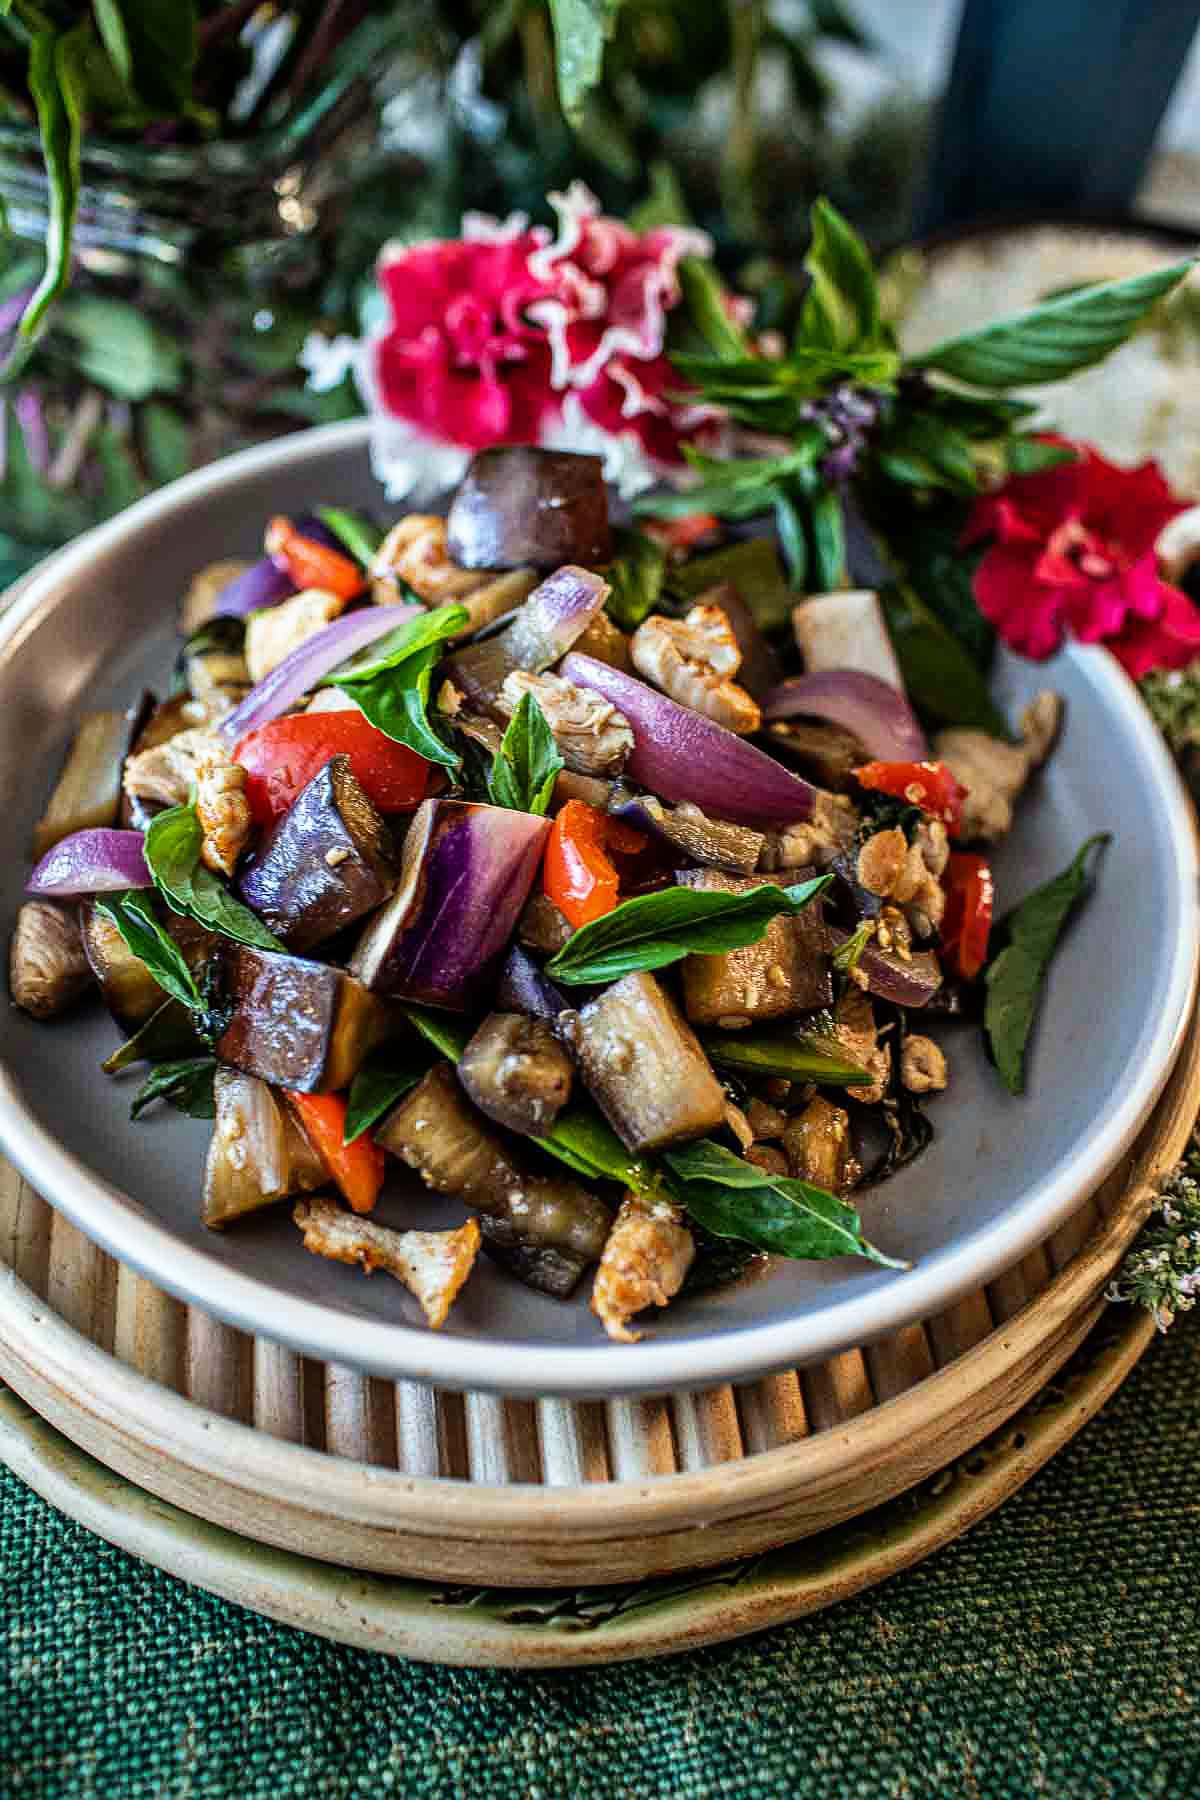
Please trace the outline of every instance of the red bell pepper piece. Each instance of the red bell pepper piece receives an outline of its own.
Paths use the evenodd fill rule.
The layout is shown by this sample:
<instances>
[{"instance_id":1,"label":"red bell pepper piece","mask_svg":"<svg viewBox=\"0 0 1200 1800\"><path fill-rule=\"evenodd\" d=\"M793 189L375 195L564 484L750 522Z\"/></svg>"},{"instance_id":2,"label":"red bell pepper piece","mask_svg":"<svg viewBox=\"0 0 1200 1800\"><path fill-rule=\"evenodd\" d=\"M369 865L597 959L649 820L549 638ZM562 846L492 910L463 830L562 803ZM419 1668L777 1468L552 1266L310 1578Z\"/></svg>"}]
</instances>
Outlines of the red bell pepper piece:
<instances>
[{"instance_id":1,"label":"red bell pepper piece","mask_svg":"<svg viewBox=\"0 0 1200 1800\"><path fill-rule=\"evenodd\" d=\"M682 558L696 546L719 529L719 520L712 513L696 512L676 519L646 521L642 526L642 531L670 554Z\"/></svg>"},{"instance_id":2,"label":"red bell pepper piece","mask_svg":"<svg viewBox=\"0 0 1200 1800\"><path fill-rule=\"evenodd\" d=\"M353 775L378 809L386 814L413 810L424 797L430 766L419 754L375 728L357 708L343 710L291 715L270 722L248 733L236 746L233 759L247 770L247 797L256 826L267 828L289 808L305 786L336 754L348 754Z\"/></svg>"},{"instance_id":3,"label":"red bell pepper piece","mask_svg":"<svg viewBox=\"0 0 1200 1800\"><path fill-rule=\"evenodd\" d=\"M282 567L300 590L320 589L347 601L356 597L366 588L366 580L358 565L349 557L330 547L303 536L284 515L273 517L268 525L264 541L267 554Z\"/></svg>"},{"instance_id":4,"label":"red bell pepper piece","mask_svg":"<svg viewBox=\"0 0 1200 1800\"><path fill-rule=\"evenodd\" d=\"M579 800L569 800L555 817L547 844L543 867L543 884L546 895L575 929L613 910L619 898L619 872L608 853L610 849L622 854L634 854L646 847L645 835Z\"/></svg>"},{"instance_id":5,"label":"red bell pepper piece","mask_svg":"<svg viewBox=\"0 0 1200 1800\"><path fill-rule=\"evenodd\" d=\"M941 879L946 892L946 905L940 931L942 959L953 971L968 981L978 976L985 964L994 908L994 885L991 869L985 858L976 854L952 852Z\"/></svg>"},{"instance_id":6,"label":"red bell pepper piece","mask_svg":"<svg viewBox=\"0 0 1200 1800\"><path fill-rule=\"evenodd\" d=\"M856 769L854 773L861 786L904 800L945 824L950 835L955 836L961 824L963 801L967 792L944 763L931 761L913 762L874 761Z\"/></svg>"},{"instance_id":7,"label":"red bell pepper piece","mask_svg":"<svg viewBox=\"0 0 1200 1800\"><path fill-rule=\"evenodd\" d=\"M366 1132L347 1144L343 1141L347 1112L347 1102L340 1094L314 1094L286 1091L286 1095L318 1157L355 1212L365 1214L374 1208L385 1177L385 1153Z\"/></svg>"}]
</instances>

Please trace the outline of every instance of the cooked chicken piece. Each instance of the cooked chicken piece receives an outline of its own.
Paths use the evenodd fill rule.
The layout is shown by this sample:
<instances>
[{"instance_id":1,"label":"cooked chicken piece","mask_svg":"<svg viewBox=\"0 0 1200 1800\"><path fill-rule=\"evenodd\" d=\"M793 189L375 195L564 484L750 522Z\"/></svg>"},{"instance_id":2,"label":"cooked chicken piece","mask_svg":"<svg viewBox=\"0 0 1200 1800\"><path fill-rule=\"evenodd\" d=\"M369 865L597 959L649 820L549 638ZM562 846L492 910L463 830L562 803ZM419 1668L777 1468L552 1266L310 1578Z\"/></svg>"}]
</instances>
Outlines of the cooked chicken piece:
<instances>
[{"instance_id":1,"label":"cooked chicken piece","mask_svg":"<svg viewBox=\"0 0 1200 1800\"><path fill-rule=\"evenodd\" d=\"M612 1340L635 1343L641 1334L629 1329L628 1320L650 1306L665 1306L679 1290L695 1257L695 1246L679 1208L666 1199L652 1199L627 1192L607 1240L594 1283L591 1306Z\"/></svg>"},{"instance_id":2,"label":"cooked chicken piece","mask_svg":"<svg viewBox=\"0 0 1200 1800\"><path fill-rule=\"evenodd\" d=\"M303 643L326 627L343 611L345 602L335 595L318 589L309 589L276 606L263 609L250 615L247 623L244 654L251 681L255 683L261 680Z\"/></svg>"},{"instance_id":3,"label":"cooked chicken piece","mask_svg":"<svg viewBox=\"0 0 1200 1800\"><path fill-rule=\"evenodd\" d=\"M879 1044L872 1004L868 996L856 987L847 985L835 1009L835 1036L852 1059L861 1065L876 1078L870 1086L858 1085L853 1090L854 1098L868 1105L878 1103L883 1097L891 1074L891 1052L889 1046Z\"/></svg>"},{"instance_id":4,"label":"cooked chicken piece","mask_svg":"<svg viewBox=\"0 0 1200 1800\"><path fill-rule=\"evenodd\" d=\"M939 1046L927 1036L911 1033L904 1040L901 1052L900 1067L901 1081L907 1090L916 1094L945 1090L948 1080L946 1060Z\"/></svg>"},{"instance_id":5,"label":"cooked chicken piece","mask_svg":"<svg viewBox=\"0 0 1200 1800\"><path fill-rule=\"evenodd\" d=\"M243 559L223 559L205 566L192 578L181 603L179 626L182 635L189 636L215 616L216 604L224 588L248 570L251 565Z\"/></svg>"},{"instance_id":6,"label":"cooked chicken piece","mask_svg":"<svg viewBox=\"0 0 1200 1800\"><path fill-rule=\"evenodd\" d=\"M681 621L653 615L636 628L629 649L635 669L678 702L741 735L757 731L761 724L761 710L751 696L732 679L740 667L743 654L727 617L719 607L696 605Z\"/></svg>"},{"instance_id":7,"label":"cooked chicken piece","mask_svg":"<svg viewBox=\"0 0 1200 1800\"><path fill-rule=\"evenodd\" d=\"M131 800L144 800L168 806L186 804L197 779L199 761L211 756L215 741L210 731L200 725L180 731L165 741L130 756L126 761L123 774L123 788Z\"/></svg>"},{"instance_id":8,"label":"cooked chicken piece","mask_svg":"<svg viewBox=\"0 0 1200 1800\"><path fill-rule=\"evenodd\" d=\"M93 976L83 947L75 910L63 908L49 901L30 901L20 906L10 948L10 993L15 1004L36 1018L48 1018L66 1009L86 990Z\"/></svg>"},{"instance_id":9,"label":"cooked chicken piece","mask_svg":"<svg viewBox=\"0 0 1200 1800\"><path fill-rule=\"evenodd\" d=\"M630 646L628 637L605 612L601 611L592 620L573 646L575 653L584 654L626 672L630 669Z\"/></svg>"},{"instance_id":10,"label":"cooked chicken piece","mask_svg":"<svg viewBox=\"0 0 1200 1800\"><path fill-rule=\"evenodd\" d=\"M292 1218L303 1232L305 1248L315 1254L361 1267L367 1275L380 1267L401 1282L417 1299L431 1328L439 1329L473 1267L480 1243L480 1226L473 1217L455 1231L395 1231L344 1211L332 1200L321 1198L297 1203Z\"/></svg>"},{"instance_id":11,"label":"cooked chicken piece","mask_svg":"<svg viewBox=\"0 0 1200 1800\"><path fill-rule=\"evenodd\" d=\"M767 832L759 858L759 869L772 872L804 867L826 868L851 844L857 825L857 817L849 798L817 791L812 814L807 821L787 827L781 832Z\"/></svg>"},{"instance_id":12,"label":"cooked chicken piece","mask_svg":"<svg viewBox=\"0 0 1200 1800\"><path fill-rule=\"evenodd\" d=\"M582 775L615 776L622 769L634 745L634 733L626 717L600 694L579 687L555 673L535 674L516 669L506 676L497 699L497 706L506 718L512 716L524 693L531 693L543 712L566 767Z\"/></svg>"},{"instance_id":13,"label":"cooked chicken piece","mask_svg":"<svg viewBox=\"0 0 1200 1800\"><path fill-rule=\"evenodd\" d=\"M849 1115L845 1110L818 1096L810 1101L803 1111L792 1120L783 1136L783 1146L793 1177L810 1182L833 1193L844 1192L853 1186L861 1171L852 1154Z\"/></svg>"},{"instance_id":14,"label":"cooked chicken piece","mask_svg":"<svg viewBox=\"0 0 1200 1800\"><path fill-rule=\"evenodd\" d=\"M463 568L451 559L447 545L447 522L443 516L412 514L401 519L386 536L371 563L372 595L377 604L392 604L409 598L411 594L434 606L455 602L465 605L471 617L463 632L475 632L519 606L537 584L537 572L527 568L504 571Z\"/></svg>"},{"instance_id":15,"label":"cooked chicken piece","mask_svg":"<svg viewBox=\"0 0 1200 1800\"><path fill-rule=\"evenodd\" d=\"M1022 742L1014 747L979 731L953 727L939 733L933 742L934 755L948 766L967 791L963 809L962 838L996 841L1005 836L1012 825L1014 803L1035 768L1045 761L1059 732L1063 708L1060 696L1043 689L1026 708L1021 717Z\"/></svg>"},{"instance_id":16,"label":"cooked chicken piece","mask_svg":"<svg viewBox=\"0 0 1200 1800\"><path fill-rule=\"evenodd\" d=\"M943 868L949 851L944 842L944 827L939 826L942 840L923 827L924 836L909 846L901 829L893 828L875 833L862 845L857 858L856 871L859 884L869 892L893 900L903 909L908 922L919 937L929 938L940 924L945 908L945 895L937 876L926 863L924 844Z\"/></svg>"},{"instance_id":17,"label":"cooked chicken piece","mask_svg":"<svg viewBox=\"0 0 1200 1800\"><path fill-rule=\"evenodd\" d=\"M211 738L198 757L196 773L196 799L197 815L204 834L200 859L213 871L232 876L238 859L252 832L252 816L246 794L247 771L228 757L218 740Z\"/></svg>"}]
</instances>

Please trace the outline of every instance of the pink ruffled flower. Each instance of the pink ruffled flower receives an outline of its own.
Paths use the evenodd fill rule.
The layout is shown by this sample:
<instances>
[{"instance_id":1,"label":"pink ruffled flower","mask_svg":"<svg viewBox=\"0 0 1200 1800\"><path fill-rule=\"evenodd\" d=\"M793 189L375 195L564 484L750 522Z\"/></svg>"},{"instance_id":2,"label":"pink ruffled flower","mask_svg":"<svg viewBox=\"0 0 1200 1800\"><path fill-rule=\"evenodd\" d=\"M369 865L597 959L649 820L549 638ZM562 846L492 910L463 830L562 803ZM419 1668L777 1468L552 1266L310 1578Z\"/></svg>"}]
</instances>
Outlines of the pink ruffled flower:
<instances>
[{"instance_id":1,"label":"pink ruffled flower","mask_svg":"<svg viewBox=\"0 0 1200 1800\"><path fill-rule=\"evenodd\" d=\"M682 299L677 265L685 255L711 255L711 241L700 231L666 226L641 234L600 213L598 201L579 183L550 198L560 220L556 235L516 215L504 224L480 215L466 215L461 239L384 249L378 272L389 313L386 329L369 345L364 381L376 420L377 465L397 493L396 469L422 447L454 446L465 452L505 443L539 443L606 452L606 472L630 492L683 463L683 443L715 444L725 419L720 409L681 399L684 384L664 351L668 316ZM741 317L749 303L733 302Z\"/></svg>"},{"instance_id":2,"label":"pink ruffled flower","mask_svg":"<svg viewBox=\"0 0 1200 1800\"><path fill-rule=\"evenodd\" d=\"M1078 452L1075 460L1035 474L1011 477L1002 489L977 501L962 538L964 543L991 538L973 581L977 604L1010 648L1039 661L1057 651L1068 632L1083 642L1104 642L1135 679L1153 669L1182 667L1200 652L1200 613L1187 596L1161 579L1154 548L1162 527L1187 504L1172 493L1154 462L1128 470L1110 463L1087 445L1066 445Z\"/></svg>"}]
</instances>

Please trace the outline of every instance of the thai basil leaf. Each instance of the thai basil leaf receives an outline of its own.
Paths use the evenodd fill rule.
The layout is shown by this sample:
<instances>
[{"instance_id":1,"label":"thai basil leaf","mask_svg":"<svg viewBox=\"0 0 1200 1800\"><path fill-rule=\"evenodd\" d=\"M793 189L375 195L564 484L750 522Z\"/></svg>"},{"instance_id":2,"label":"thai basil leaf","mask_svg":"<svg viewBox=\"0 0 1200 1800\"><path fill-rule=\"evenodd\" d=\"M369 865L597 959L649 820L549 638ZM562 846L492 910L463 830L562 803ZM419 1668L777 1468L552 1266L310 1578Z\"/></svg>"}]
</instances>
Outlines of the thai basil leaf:
<instances>
[{"instance_id":1,"label":"thai basil leaf","mask_svg":"<svg viewBox=\"0 0 1200 1800\"><path fill-rule=\"evenodd\" d=\"M29 85L36 111L43 157L50 191L50 203L45 242L46 266L40 281L23 314L19 330L26 338L36 335L48 309L69 280L72 241L79 196L81 128L87 100L86 53L95 40L89 23L60 34L47 27L36 31L30 44Z\"/></svg>"},{"instance_id":2,"label":"thai basil leaf","mask_svg":"<svg viewBox=\"0 0 1200 1800\"><path fill-rule=\"evenodd\" d=\"M199 1027L203 1021L203 1013L192 1013L182 1007L177 999L167 998L136 1031L101 1063L102 1072L112 1075L143 1061L155 1062L180 1056L187 1051L199 1052L206 1040Z\"/></svg>"},{"instance_id":3,"label":"thai basil leaf","mask_svg":"<svg viewBox=\"0 0 1200 1800\"><path fill-rule=\"evenodd\" d=\"M769 1032L702 1031L697 1034L709 1059L717 1066L739 1071L746 1076L780 1077L797 1081L813 1081L826 1085L849 1086L869 1084L875 1078L861 1065L845 1055L833 1035L813 1031L783 1029ZM833 956L836 967L839 954L856 941L852 936ZM860 944L871 935L868 928Z\"/></svg>"},{"instance_id":4,"label":"thai basil leaf","mask_svg":"<svg viewBox=\"0 0 1200 1800\"><path fill-rule=\"evenodd\" d=\"M194 1013L200 1012L202 999L191 971L180 949L155 917L152 900L144 891L130 890L121 894L96 899L96 908L114 924L129 950L145 964L160 987Z\"/></svg>"},{"instance_id":5,"label":"thai basil leaf","mask_svg":"<svg viewBox=\"0 0 1200 1800\"><path fill-rule=\"evenodd\" d=\"M812 282L802 311L795 349L802 351L811 344L840 351L876 346L881 336L877 282L871 259L861 239L839 212L823 197L814 202L811 213L811 243L804 264Z\"/></svg>"},{"instance_id":6,"label":"thai basil leaf","mask_svg":"<svg viewBox=\"0 0 1200 1800\"><path fill-rule=\"evenodd\" d=\"M743 333L731 317L725 304L725 288L710 262L690 255L680 260L677 272L686 312L713 354L723 361L748 358L748 346Z\"/></svg>"},{"instance_id":7,"label":"thai basil leaf","mask_svg":"<svg viewBox=\"0 0 1200 1800\"><path fill-rule=\"evenodd\" d=\"M1033 435L1016 435L1007 439L1005 446L1007 467L1010 474L1017 475L1031 474L1077 460L1077 452L1072 446L1045 442Z\"/></svg>"},{"instance_id":8,"label":"thai basil leaf","mask_svg":"<svg viewBox=\"0 0 1200 1800\"><path fill-rule=\"evenodd\" d=\"M909 486L943 488L962 494L973 494L979 485L969 440L956 428L931 414L905 412L897 417L878 445L877 460L882 471L892 479Z\"/></svg>"},{"instance_id":9,"label":"thai basil leaf","mask_svg":"<svg viewBox=\"0 0 1200 1800\"><path fill-rule=\"evenodd\" d=\"M338 538L355 559L365 566L370 565L382 541L382 536L374 526L354 513L344 509L333 507L318 507L317 516Z\"/></svg>"},{"instance_id":10,"label":"thai basil leaf","mask_svg":"<svg viewBox=\"0 0 1200 1800\"><path fill-rule=\"evenodd\" d=\"M1047 969L1069 917L1088 890L1090 879L1088 861L1095 846L1109 843L1112 834L1102 833L1087 839L1066 869L1025 898L998 928L999 950L994 949L985 974L987 993L983 1026L998 1070L1010 1093L1023 1093L1025 1055Z\"/></svg>"},{"instance_id":11,"label":"thai basil leaf","mask_svg":"<svg viewBox=\"0 0 1200 1800\"><path fill-rule=\"evenodd\" d=\"M186 916L239 943L271 951L284 951L285 947L245 904L235 898L201 859L203 831L194 805L177 806L157 815L147 828L144 840L144 857L159 892L176 913Z\"/></svg>"},{"instance_id":12,"label":"thai basil leaf","mask_svg":"<svg viewBox=\"0 0 1200 1800\"><path fill-rule=\"evenodd\" d=\"M371 1054L356 1074L348 1093L343 1142L349 1144L371 1128L427 1073L434 1060L424 1043L397 1043L386 1044Z\"/></svg>"},{"instance_id":13,"label":"thai basil leaf","mask_svg":"<svg viewBox=\"0 0 1200 1800\"><path fill-rule=\"evenodd\" d=\"M774 515L777 535L786 565L791 588L797 592L803 589L807 573L809 560L808 542L803 521L795 501L788 493L778 492L774 501Z\"/></svg>"},{"instance_id":14,"label":"thai basil leaf","mask_svg":"<svg viewBox=\"0 0 1200 1800\"><path fill-rule=\"evenodd\" d=\"M105 0L95 8L102 38L115 69L122 79L151 110L173 116L186 112L192 97L192 79L197 51L197 19L193 0Z\"/></svg>"},{"instance_id":15,"label":"thai basil leaf","mask_svg":"<svg viewBox=\"0 0 1200 1800\"><path fill-rule=\"evenodd\" d=\"M564 1108L546 1135L533 1139L539 1146L588 1179L610 1181L645 1193L662 1191L662 1177L648 1160L629 1152L598 1112L584 1100Z\"/></svg>"},{"instance_id":16,"label":"thai basil leaf","mask_svg":"<svg viewBox=\"0 0 1200 1800\"><path fill-rule=\"evenodd\" d=\"M552 796L557 776L565 766L546 718L533 693L524 692L509 722L493 762L488 783L490 797L495 805L544 817Z\"/></svg>"},{"instance_id":17,"label":"thai basil leaf","mask_svg":"<svg viewBox=\"0 0 1200 1800\"><path fill-rule=\"evenodd\" d=\"M806 1260L820 1260L857 1254L890 1269L910 1266L884 1254L863 1237L859 1214L844 1201L811 1183L770 1174L709 1140L703 1140L664 1154L675 1181L673 1188L685 1210L714 1236L738 1239L770 1253Z\"/></svg>"},{"instance_id":18,"label":"thai basil leaf","mask_svg":"<svg viewBox=\"0 0 1200 1800\"><path fill-rule=\"evenodd\" d=\"M429 1042L444 1056L455 1063L459 1061L475 1029L473 1024L455 1019L452 1015L406 1002L399 1010L417 1032Z\"/></svg>"},{"instance_id":19,"label":"thai basil leaf","mask_svg":"<svg viewBox=\"0 0 1200 1800\"><path fill-rule=\"evenodd\" d=\"M627 216L628 223L635 232L642 233L664 226L689 226L694 224L676 172L672 164L664 158L658 158L650 164L647 197L630 210Z\"/></svg>"},{"instance_id":20,"label":"thai basil leaf","mask_svg":"<svg viewBox=\"0 0 1200 1800\"><path fill-rule=\"evenodd\" d=\"M983 546L959 547L963 516L957 502L948 502L935 509L916 509L905 499L903 513L897 513L887 537L891 547L904 566L910 588L965 650L979 671L986 674L993 658L996 640L994 628L980 611L973 590L974 575L983 553Z\"/></svg>"},{"instance_id":21,"label":"thai basil leaf","mask_svg":"<svg viewBox=\"0 0 1200 1800\"><path fill-rule=\"evenodd\" d=\"M891 587L880 592L881 603L909 697L920 712L940 724L972 727L1011 742L1012 732L990 696L985 679L964 647L910 588Z\"/></svg>"},{"instance_id":22,"label":"thai basil leaf","mask_svg":"<svg viewBox=\"0 0 1200 1800\"><path fill-rule=\"evenodd\" d=\"M605 44L614 27L619 0L550 0L550 12L553 25L558 89L563 111L572 123L578 124L582 116L585 99L601 80Z\"/></svg>"},{"instance_id":23,"label":"thai basil leaf","mask_svg":"<svg viewBox=\"0 0 1200 1800\"><path fill-rule=\"evenodd\" d=\"M185 376L185 362L179 347L131 304L100 295L80 294L61 305L55 324L75 340L74 356L77 367L105 390L120 398L135 402L144 401L157 391L176 391L182 386Z\"/></svg>"},{"instance_id":24,"label":"thai basil leaf","mask_svg":"<svg viewBox=\"0 0 1200 1800\"><path fill-rule=\"evenodd\" d=\"M644 534L631 530L622 530L617 533L619 555L606 572L611 591L605 605L608 614L622 630L632 633L659 605L667 570L667 558L665 549Z\"/></svg>"},{"instance_id":25,"label":"thai basil leaf","mask_svg":"<svg viewBox=\"0 0 1200 1800\"><path fill-rule=\"evenodd\" d=\"M157 1064L130 1104L130 1119L135 1120L156 1100L165 1099L181 1111L198 1120L215 1118L214 1079L217 1063L212 1056Z\"/></svg>"},{"instance_id":26,"label":"thai basil leaf","mask_svg":"<svg viewBox=\"0 0 1200 1800\"><path fill-rule=\"evenodd\" d=\"M722 582L732 582L760 629L770 632L787 626L796 597L781 566L778 552L769 537L756 536L709 554L693 558L668 572L667 585L671 593L688 599Z\"/></svg>"},{"instance_id":27,"label":"thai basil leaf","mask_svg":"<svg viewBox=\"0 0 1200 1800\"><path fill-rule=\"evenodd\" d=\"M829 883L831 877L825 876L787 887L766 883L736 895L676 886L625 901L609 913L578 929L545 967L548 977L570 984L594 984L614 981L628 973L666 967L693 953L723 953L758 941L773 918L782 914L798 915Z\"/></svg>"},{"instance_id":28,"label":"thai basil leaf","mask_svg":"<svg viewBox=\"0 0 1200 1800\"><path fill-rule=\"evenodd\" d=\"M1194 265L1190 258L1144 275L1069 292L1018 315L945 342L909 359L909 367L936 370L977 388L999 389L1058 381L1101 360L1128 338L1161 298L1174 288Z\"/></svg>"},{"instance_id":29,"label":"thai basil leaf","mask_svg":"<svg viewBox=\"0 0 1200 1800\"><path fill-rule=\"evenodd\" d=\"M329 676L326 681L348 693L357 702L370 723L397 742L403 743L427 760L454 770L461 759L434 731L426 715L433 670L443 655L443 644L469 626L470 617L465 607L450 605L419 616L389 634L368 661Z\"/></svg>"},{"instance_id":30,"label":"thai basil leaf","mask_svg":"<svg viewBox=\"0 0 1200 1800\"><path fill-rule=\"evenodd\" d=\"M846 542L845 525L841 495L837 488L826 488L814 497L811 510L811 527L813 550L813 579L815 592L825 593L838 589L844 581L846 564Z\"/></svg>"}]
</instances>

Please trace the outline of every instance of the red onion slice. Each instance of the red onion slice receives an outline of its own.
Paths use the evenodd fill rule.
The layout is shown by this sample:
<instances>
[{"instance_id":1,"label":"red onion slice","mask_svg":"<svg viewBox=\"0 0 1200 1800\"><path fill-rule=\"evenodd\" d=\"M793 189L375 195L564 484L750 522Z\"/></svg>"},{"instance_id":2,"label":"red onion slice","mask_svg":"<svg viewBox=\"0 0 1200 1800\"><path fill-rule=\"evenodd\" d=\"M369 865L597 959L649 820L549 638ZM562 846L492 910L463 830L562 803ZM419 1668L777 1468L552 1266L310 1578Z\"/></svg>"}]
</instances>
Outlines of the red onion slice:
<instances>
[{"instance_id":1,"label":"red onion slice","mask_svg":"<svg viewBox=\"0 0 1200 1800\"><path fill-rule=\"evenodd\" d=\"M937 958L932 951L914 951L908 961L868 943L861 953L858 966L867 979L869 991L880 998L908 1008L923 1008L941 987L943 978ZM831 925L827 927L833 945L840 946L851 934L840 926Z\"/></svg>"},{"instance_id":2,"label":"red onion slice","mask_svg":"<svg viewBox=\"0 0 1200 1800\"><path fill-rule=\"evenodd\" d=\"M72 898L88 895L151 887L153 883L144 858L142 832L110 828L86 828L61 839L37 864L29 878L26 892L39 897Z\"/></svg>"},{"instance_id":3,"label":"red onion slice","mask_svg":"<svg viewBox=\"0 0 1200 1800\"><path fill-rule=\"evenodd\" d=\"M236 744L246 733L283 714L322 679L350 657L425 609L414 605L371 606L342 616L304 642L250 691L241 703L219 723L217 729L227 745Z\"/></svg>"},{"instance_id":4,"label":"red onion slice","mask_svg":"<svg viewBox=\"0 0 1200 1800\"><path fill-rule=\"evenodd\" d=\"M803 714L840 726L858 738L872 758L884 761L923 761L929 754L924 732L902 693L878 677L859 670L840 669L815 672L786 680L769 691L762 701L763 719L768 722Z\"/></svg>"},{"instance_id":5,"label":"red onion slice","mask_svg":"<svg viewBox=\"0 0 1200 1800\"><path fill-rule=\"evenodd\" d=\"M216 601L215 614L221 616L244 617L252 612L273 606L292 596L298 591L290 577L269 558L264 558L254 564L222 589Z\"/></svg>"},{"instance_id":6,"label":"red onion slice","mask_svg":"<svg viewBox=\"0 0 1200 1800\"><path fill-rule=\"evenodd\" d=\"M591 657L573 652L562 662L562 674L577 685L600 693L621 711L632 725L636 741L625 770L634 780L658 796L672 802L689 800L716 817L752 825L782 826L810 817L817 790L760 750L716 723L677 703L641 681Z\"/></svg>"}]
</instances>

